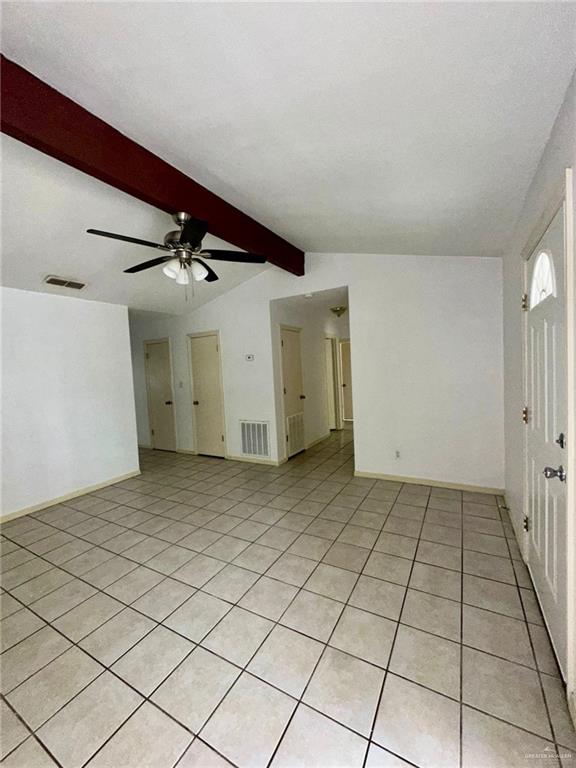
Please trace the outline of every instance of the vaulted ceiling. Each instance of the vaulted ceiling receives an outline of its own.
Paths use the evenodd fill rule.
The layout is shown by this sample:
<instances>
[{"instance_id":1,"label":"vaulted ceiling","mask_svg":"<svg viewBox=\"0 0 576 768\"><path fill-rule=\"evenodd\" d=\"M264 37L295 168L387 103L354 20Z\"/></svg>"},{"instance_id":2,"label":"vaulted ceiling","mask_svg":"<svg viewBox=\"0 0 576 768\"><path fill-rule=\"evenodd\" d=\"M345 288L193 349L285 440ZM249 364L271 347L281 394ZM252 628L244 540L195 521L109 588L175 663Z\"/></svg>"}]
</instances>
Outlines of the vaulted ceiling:
<instances>
[{"instance_id":1,"label":"vaulted ceiling","mask_svg":"<svg viewBox=\"0 0 576 768\"><path fill-rule=\"evenodd\" d=\"M573 72L576 5L569 3L81 3L3 2L2 53L296 245L308 251L497 256L506 249L527 190ZM78 235L87 225L155 239L171 227L167 216L11 140L5 139L4 281L23 287L51 270L88 280L99 298L167 312L184 295L154 270L139 277L122 275L120 270L147 255L135 247L86 240ZM199 286L204 300L259 272L259 267L223 264L221 284ZM40 236L31 248L23 234L38 220Z\"/></svg>"}]
</instances>

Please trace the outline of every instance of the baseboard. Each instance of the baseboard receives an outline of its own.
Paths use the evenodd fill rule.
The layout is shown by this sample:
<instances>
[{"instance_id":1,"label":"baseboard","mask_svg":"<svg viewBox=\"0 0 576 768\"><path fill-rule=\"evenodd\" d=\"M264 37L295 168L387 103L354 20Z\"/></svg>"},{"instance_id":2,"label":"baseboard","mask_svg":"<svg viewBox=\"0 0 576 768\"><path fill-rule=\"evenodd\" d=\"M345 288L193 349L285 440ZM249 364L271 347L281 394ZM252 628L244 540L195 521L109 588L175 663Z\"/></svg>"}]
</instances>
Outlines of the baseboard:
<instances>
[{"instance_id":1,"label":"baseboard","mask_svg":"<svg viewBox=\"0 0 576 768\"><path fill-rule=\"evenodd\" d=\"M152 445L150 444L138 444L138 448L141 449L153 450L152 449Z\"/></svg>"},{"instance_id":2,"label":"baseboard","mask_svg":"<svg viewBox=\"0 0 576 768\"><path fill-rule=\"evenodd\" d=\"M317 444L329 438L331 434L330 430L328 433L306 444L305 449L307 450L311 448Z\"/></svg>"},{"instance_id":3,"label":"baseboard","mask_svg":"<svg viewBox=\"0 0 576 768\"><path fill-rule=\"evenodd\" d=\"M259 458L257 457L249 457L242 455L239 456L237 455L226 454L225 458L228 460L243 462L247 463L268 465L269 466L279 466L285 463L287 460L286 458L279 460Z\"/></svg>"},{"instance_id":4,"label":"baseboard","mask_svg":"<svg viewBox=\"0 0 576 768\"><path fill-rule=\"evenodd\" d=\"M386 480L390 481L420 485L424 485L458 490L499 495L504 495L504 489L464 484L453 483L445 481L406 476L400 476L388 474L357 471L354 472L356 477Z\"/></svg>"},{"instance_id":5,"label":"baseboard","mask_svg":"<svg viewBox=\"0 0 576 768\"><path fill-rule=\"evenodd\" d=\"M574 727L576 728L576 690L567 692L567 701L569 713L573 722Z\"/></svg>"},{"instance_id":6,"label":"baseboard","mask_svg":"<svg viewBox=\"0 0 576 768\"><path fill-rule=\"evenodd\" d=\"M8 513L0 518L0 524L7 522L11 520L64 502L123 481L141 475L140 469L117 477L104 482L82 488L65 495L25 508Z\"/></svg>"},{"instance_id":7,"label":"baseboard","mask_svg":"<svg viewBox=\"0 0 576 768\"><path fill-rule=\"evenodd\" d=\"M198 455L196 451L192 450L177 448L176 451L178 453L186 454L191 455Z\"/></svg>"}]
</instances>

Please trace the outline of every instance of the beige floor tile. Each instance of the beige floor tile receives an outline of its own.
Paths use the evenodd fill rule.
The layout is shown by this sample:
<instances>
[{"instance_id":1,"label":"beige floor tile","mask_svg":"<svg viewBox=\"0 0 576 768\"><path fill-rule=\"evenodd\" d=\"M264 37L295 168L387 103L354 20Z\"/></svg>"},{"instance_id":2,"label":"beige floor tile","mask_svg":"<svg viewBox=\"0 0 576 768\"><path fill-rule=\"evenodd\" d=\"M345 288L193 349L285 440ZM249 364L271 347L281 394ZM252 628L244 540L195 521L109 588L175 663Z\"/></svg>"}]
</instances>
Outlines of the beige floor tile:
<instances>
[{"instance_id":1,"label":"beige floor tile","mask_svg":"<svg viewBox=\"0 0 576 768\"><path fill-rule=\"evenodd\" d=\"M204 555L200 554L186 564L177 570L172 575L173 578L196 588L200 588L225 567L226 563Z\"/></svg>"},{"instance_id":2,"label":"beige floor tile","mask_svg":"<svg viewBox=\"0 0 576 768\"><path fill-rule=\"evenodd\" d=\"M483 533L466 530L463 536L463 545L465 549L473 550L479 552L490 554L502 557L509 557L509 552L506 541L504 538Z\"/></svg>"},{"instance_id":3,"label":"beige floor tile","mask_svg":"<svg viewBox=\"0 0 576 768\"><path fill-rule=\"evenodd\" d=\"M82 579L97 588L102 589L126 575L138 567L139 564L119 555L116 555L97 567L83 574Z\"/></svg>"},{"instance_id":4,"label":"beige floor tile","mask_svg":"<svg viewBox=\"0 0 576 768\"><path fill-rule=\"evenodd\" d=\"M469 574L491 579L515 585L514 570L510 559L503 558L492 555L466 550L464 552L464 572Z\"/></svg>"},{"instance_id":5,"label":"beige floor tile","mask_svg":"<svg viewBox=\"0 0 576 768\"><path fill-rule=\"evenodd\" d=\"M293 586L280 581L263 576L254 585L244 596L239 603L240 607L244 608L267 618L273 621L277 621L291 602L299 589Z\"/></svg>"},{"instance_id":6,"label":"beige floor tile","mask_svg":"<svg viewBox=\"0 0 576 768\"><path fill-rule=\"evenodd\" d=\"M525 613L527 622L544 626L544 622L538 601L535 592L531 589L524 588L520 587L520 596Z\"/></svg>"},{"instance_id":7,"label":"beige floor tile","mask_svg":"<svg viewBox=\"0 0 576 768\"><path fill-rule=\"evenodd\" d=\"M227 562L231 562L249 546L249 542L243 539L230 535L224 535L219 539L204 550L204 554Z\"/></svg>"},{"instance_id":8,"label":"beige floor tile","mask_svg":"<svg viewBox=\"0 0 576 768\"><path fill-rule=\"evenodd\" d=\"M323 558L324 563L352 571L359 573L365 565L369 555L369 551L365 548L343 543L336 541Z\"/></svg>"},{"instance_id":9,"label":"beige floor tile","mask_svg":"<svg viewBox=\"0 0 576 768\"><path fill-rule=\"evenodd\" d=\"M375 551L389 554L410 559L414 558L417 546L417 541L412 538L382 531L380 534L374 546Z\"/></svg>"},{"instance_id":10,"label":"beige floor tile","mask_svg":"<svg viewBox=\"0 0 576 768\"><path fill-rule=\"evenodd\" d=\"M218 656L198 646L174 671L152 696L150 699L188 728L197 733L217 706L240 673L239 669Z\"/></svg>"},{"instance_id":11,"label":"beige floor tile","mask_svg":"<svg viewBox=\"0 0 576 768\"><path fill-rule=\"evenodd\" d=\"M390 671L446 695L459 700L460 696L460 645L440 637L400 624L389 666Z\"/></svg>"},{"instance_id":12,"label":"beige floor tile","mask_svg":"<svg viewBox=\"0 0 576 768\"><path fill-rule=\"evenodd\" d=\"M306 590L319 594L344 602L348 599L358 579L358 574L354 572L335 567L321 562L308 579L305 585Z\"/></svg>"},{"instance_id":13,"label":"beige floor tile","mask_svg":"<svg viewBox=\"0 0 576 768\"><path fill-rule=\"evenodd\" d=\"M411 588L449 599L460 601L461 597L461 575L459 572L436 566L418 562L415 562L411 575L409 585Z\"/></svg>"},{"instance_id":14,"label":"beige floor tile","mask_svg":"<svg viewBox=\"0 0 576 768\"><path fill-rule=\"evenodd\" d=\"M362 572L366 575L382 579L402 585L407 585L412 567L412 561L384 553L378 552L372 552Z\"/></svg>"},{"instance_id":15,"label":"beige floor tile","mask_svg":"<svg viewBox=\"0 0 576 768\"><path fill-rule=\"evenodd\" d=\"M234 559L234 565L240 566L258 573L265 573L271 565L280 557L280 552L272 547L264 546L259 543L252 543L239 555Z\"/></svg>"},{"instance_id":16,"label":"beige floor tile","mask_svg":"<svg viewBox=\"0 0 576 768\"><path fill-rule=\"evenodd\" d=\"M378 745L372 742L369 748L365 768L410 768L410 764L378 746Z\"/></svg>"},{"instance_id":17,"label":"beige floor tile","mask_svg":"<svg viewBox=\"0 0 576 768\"><path fill-rule=\"evenodd\" d=\"M465 703L517 726L524 728L545 738L552 738L538 674L532 670L478 651L464 647L463 652L463 685L462 696Z\"/></svg>"},{"instance_id":18,"label":"beige floor tile","mask_svg":"<svg viewBox=\"0 0 576 768\"><path fill-rule=\"evenodd\" d=\"M192 735L150 703L145 702L114 735L88 764L87 768L140 768L146 766L152 768L171 768L178 759L192 739Z\"/></svg>"},{"instance_id":19,"label":"beige floor tile","mask_svg":"<svg viewBox=\"0 0 576 768\"><path fill-rule=\"evenodd\" d=\"M250 766L254 768L264 768L269 761L296 705L296 701L286 695L246 673L243 673L202 731L201 735L204 740L236 765Z\"/></svg>"},{"instance_id":20,"label":"beige floor tile","mask_svg":"<svg viewBox=\"0 0 576 768\"><path fill-rule=\"evenodd\" d=\"M103 667L78 648L72 647L11 692L7 698L31 729L35 730L39 727L94 679L104 671Z\"/></svg>"},{"instance_id":21,"label":"beige floor tile","mask_svg":"<svg viewBox=\"0 0 576 768\"><path fill-rule=\"evenodd\" d=\"M74 642L78 642L102 624L124 609L124 605L118 601L102 593L98 593L62 616L54 622L54 626Z\"/></svg>"},{"instance_id":22,"label":"beige floor tile","mask_svg":"<svg viewBox=\"0 0 576 768\"><path fill-rule=\"evenodd\" d=\"M418 538L422 525L419 521L405 519L393 516L389 516L386 521L382 529L383 532L393 533L409 537Z\"/></svg>"},{"instance_id":23,"label":"beige floor tile","mask_svg":"<svg viewBox=\"0 0 576 768\"><path fill-rule=\"evenodd\" d=\"M460 642L460 614L461 608L459 603L415 590L408 589L401 617L401 623L412 626L457 642Z\"/></svg>"},{"instance_id":24,"label":"beige floor tile","mask_svg":"<svg viewBox=\"0 0 576 768\"><path fill-rule=\"evenodd\" d=\"M82 603L90 597L96 594L96 590L78 579L72 579L68 583L36 601L31 604L29 607L47 621L52 622L57 618L78 605Z\"/></svg>"},{"instance_id":25,"label":"beige floor tile","mask_svg":"<svg viewBox=\"0 0 576 768\"><path fill-rule=\"evenodd\" d=\"M406 589L402 586L368 576L361 575L349 599L350 605L367 610L393 620L397 620L400 615Z\"/></svg>"},{"instance_id":26,"label":"beige floor tile","mask_svg":"<svg viewBox=\"0 0 576 768\"><path fill-rule=\"evenodd\" d=\"M162 573L166 575L170 575L180 567L191 560L196 554L190 550L175 544L164 549L146 562L146 566L151 569Z\"/></svg>"},{"instance_id":27,"label":"beige floor tile","mask_svg":"<svg viewBox=\"0 0 576 768\"><path fill-rule=\"evenodd\" d=\"M548 708L556 741L564 747L568 748L576 753L576 731L568 710L566 694L564 686L559 679L544 674L542 677L542 684L546 701Z\"/></svg>"},{"instance_id":28,"label":"beige floor tile","mask_svg":"<svg viewBox=\"0 0 576 768\"><path fill-rule=\"evenodd\" d=\"M95 547L63 563L62 566L65 570L77 576L80 576L107 561L113 557L113 553L107 550L110 548L104 549L99 547Z\"/></svg>"},{"instance_id":29,"label":"beige floor tile","mask_svg":"<svg viewBox=\"0 0 576 768\"><path fill-rule=\"evenodd\" d=\"M6 592L2 592L0 595L0 618L4 619L17 611L21 610L23 606L20 602L16 600L10 595Z\"/></svg>"},{"instance_id":30,"label":"beige floor tile","mask_svg":"<svg viewBox=\"0 0 576 768\"><path fill-rule=\"evenodd\" d=\"M38 730L38 736L58 761L66 768L80 768L129 716L142 702L142 698L127 686L108 672L104 673L94 681Z\"/></svg>"},{"instance_id":31,"label":"beige floor tile","mask_svg":"<svg viewBox=\"0 0 576 768\"><path fill-rule=\"evenodd\" d=\"M195 593L195 589L185 584L169 578L167 578L135 601L131 606L136 610L157 621L162 621L174 611L191 596Z\"/></svg>"},{"instance_id":32,"label":"beige floor tile","mask_svg":"<svg viewBox=\"0 0 576 768\"><path fill-rule=\"evenodd\" d=\"M30 580L13 589L12 593L15 598L27 605L28 605L57 589L68 582L72 580L72 576L64 571L57 568L54 568Z\"/></svg>"},{"instance_id":33,"label":"beige floor tile","mask_svg":"<svg viewBox=\"0 0 576 768\"><path fill-rule=\"evenodd\" d=\"M272 768L307 768L312 765L316 768L362 768L367 744L366 740L317 712L304 705L300 704L281 742L277 752L271 764Z\"/></svg>"},{"instance_id":34,"label":"beige floor tile","mask_svg":"<svg viewBox=\"0 0 576 768\"><path fill-rule=\"evenodd\" d=\"M273 627L272 622L262 617L237 607L234 607L207 636L202 642L203 646L241 667L246 665Z\"/></svg>"},{"instance_id":35,"label":"beige floor tile","mask_svg":"<svg viewBox=\"0 0 576 768\"><path fill-rule=\"evenodd\" d=\"M273 564L267 572L268 576L285 582L295 586L301 587L318 564L314 561L291 554L285 553Z\"/></svg>"},{"instance_id":36,"label":"beige floor tile","mask_svg":"<svg viewBox=\"0 0 576 768\"><path fill-rule=\"evenodd\" d=\"M103 624L80 642L80 646L104 665L109 666L139 641L143 637L154 628L155 624L152 620L138 613L130 608L125 609Z\"/></svg>"},{"instance_id":37,"label":"beige floor tile","mask_svg":"<svg viewBox=\"0 0 576 768\"><path fill-rule=\"evenodd\" d=\"M212 629L232 608L230 604L220 599L199 591L184 603L170 616L163 622L166 626L196 642L200 642Z\"/></svg>"},{"instance_id":38,"label":"beige floor tile","mask_svg":"<svg viewBox=\"0 0 576 768\"><path fill-rule=\"evenodd\" d=\"M463 642L467 645L518 663L533 667L535 663L529 640L527 628L524 622L505 616L466 605L463 608Z\"/></svg>"},{"instance_id":39,"label":"beige floor tile","mask_svg":"<svg viewBox=\"0 0 576 768\"><path fill-rule=\"evenodd\" d=\"M536 660L536 665L539 670L551 676L560 677L558 666L547 631L538 625L528 624L528 630L534 649Z\"/></svg>"},{"instance_id":40,"label":"beige floor tile","mask_svg":"<svg viewBox=\"0 0 576 768\"><path fill-rule=\"evenodd\" d=\"M383 671L374 666L335 649L327 648L315 671L303 697L303 701L343 724L364 735L369 735L377 705L384 675Z\"/></svg>"},{"instance_id":41,"label":"beige floor tile","mask_svg":"<svg viewBox=\"0 0 576 768\"><path fill-rule=\"evenodd\" d=\"M330 639L330 645L373 664L383 667L387 666L396 629L396 622L347 605L343 612Z\"/></svg>"},{"instance_id":42,"label":"beige floor tile","mask_svg":"<svg viewBox=\"0 0 576 768\"><path fill-rule=\"evenodd\" d=\"M269 635L248 666L248 671L298 699L301 695L325 646L317 641L281 626L276 626Z\"/></svg>"},{"instance_id":43,"label":"beige floor tile","mask_svg":"<svg viewBox=\"0 0 576 768\"><path fill-rule=\"evenodd\" d=\"M457 571L462 570L462 549L432 542L421 540L418 546L416 557L417 561Z\"/></svg>"},{"instance_id":44,"label":"beige floor tile","mask_svg":"<svg viewBox=\"0 0 576 768\"><path fill-rule=\"evenodd\" d=\"M113 665L111 669L126 682L145 696L149 696L153 691L194 648L194 644L188 640L163 627L159 626L147 635Z\"/></svg>"},{"instance_id":45,"label":"beige floor tile","mask_svg":"<svg viewBox=\"0 0 576 768\"><path fill-rule=\"evenodd\" d=\"M2 693L6 694L62 653L72 644L50 627L46 626L3 653L0 658L0 665L1 671L0 680Z\"/></svg>"},{"instance_id":46,"label":"beige floor tile","mask_svg":"<svg viewBox=\"0 0 576 768\"><path fill-rule=\"evenodd\" d=\"M464 603L523 620L523 613L517 587L509 584L464 574L463 581L463 599Z\"/></svg>"},{"instance_id":47,"label":"beige floor tile","mask_svg":"<svg viewBox=\"0 0 576 768\"><path fill-rule=\"evenodd\" d=\"M416 765L422 766L431 765L429 756L433 755L433 765L445 768L457 768L459 762L460 707L459 703L389 673L386 680L374 730L373 739L380 745ZM476 764L475 768L483 767L489 764ZM415 722L419 723L416 732L414 726Z\"/></svg>"},{"instance_id":48,"label":"beige floor tile","mask_svg":"<svg viewBox=\"0 0 576 768\"><path fill-rule=\"evenodd\" d=\"M127 604L130 604L163 580L164 576L143 566L140 566L104 589L105 592L115 598Z\"/></svg>"},{"instance_id":49,"label":"beige floor tile","mask_svg":"<svg viewBox=\"0 0 576 768\"><path fill-rule=\"evenodd\" d=\"M314 520L306 530L306 534L321 537L333 541L340 535L344 528L344 524L319 518ZM355 542L347 542L351 544Z\"/></svg>"},{"instance_id":50,"label":"beige floor tile","mask_svg":"<svg viewBox=\"0 0 576 768\"><path fill-rule=\"evenodd\" d=\"M537 736L464 706L462 714L462 768L478 768L478 766L490 766L490 768L545 768L545 766L557 766L557 761L549 758L550 752L554 753L555 749L553 744Z\"/></svg>"},{"instance_id":51,"label":"beige floor tile","mask_svg":"<svg viewBox=\"0 0 576 768\"><path fill-rule=\"evenodd\" d=\"M457 547L462 547L462 533L460 528L455 527L431 521L437 520L439 514L445 515L450 513L438 513L432 510L435 514L430 521L427 515L426 521L422 528L421 534L421 538L426 541Z\"/></svg>"},{"instance_id":52,"label":"beige floor tile","mask_svg":"<svg viewBox=\"0 0 576 768\"><path fill-rule=\"evenodd\" d=\"M256 573L232 564L228 564L225 568L204 585L202 590L214 596L219 597L230 602L235 603L251 588L260 576Z\"/></svg>"},{"instance_id":53,"label":"beige floor tile","mask_svg":"<svg viewBox=\"0 0 576 768\"><path fill-rule=\"evenodd\" d=\"M3 758L28 738L29 732L19 719L4 701L0 701L0 759Z\"/></svg>"},{"instance_id":54,"label":"beige floor tile","mask_svg":"<svg viewBox=\"0 0 576 768\"><path fill-rule=\"evenodd\" d=\"M35 738L30 737L15 750L2 762L3 768L57 768L57 764L52 759L46 751Z\"/></svg>"},{"instance_id":55,"label":"beige floor tile","mask_svg":"<svg viewBox=\"0 0 576 768\"><path fill-rule=\"evenodd\" d=\"M18 611L12 614L0 622L0 647L2 652L10 648L22 640L28 637L39 629L46 625L45 622L29 610L21 607Z\"/></svg>"},{"instance_id":56,"label":"beige floor tile","mask_svg":"<svg viewBox=\"0 0 576 768\"><path fill-rule=\"evenodd\" d=\"M178 768L230 768L232 764L227 761L216 752L205 744L198 738L196 738L183 757L178 763Z\"/></svg>"},{"instance_id":57,"label":"beige floor tile","mask_svg":"<svg viewBox=\"0 0 576 768\"><path fill-rule=\"evenodd\" d=\"M259 544L281 551L285 551L293 542L298 536L298 532L290 530L274 525L257 540Z\"/></svg>"},{"instance_id":58,"label":"beige floor tile","mask_svg":"<svg viewBox=\"0 0 576 768\"><path fill-rule=\"evenodd\" d=\"M300 536L291 546L288 550L288 553L320 561L331 546L331 541L327 539L316 536L312 536L305 533Z\"/></svg>"},{"instance_id":59,"label":"beige floor tile","mask_svg":"<svg viewBox=\"0 0 576 768\"><path fill-rule=\"evenodd\" d=\"M295 598L281 619L282 624L323 642L327 641L344 607L342 603L303 590Z\"/></svg>"}]
</instances>

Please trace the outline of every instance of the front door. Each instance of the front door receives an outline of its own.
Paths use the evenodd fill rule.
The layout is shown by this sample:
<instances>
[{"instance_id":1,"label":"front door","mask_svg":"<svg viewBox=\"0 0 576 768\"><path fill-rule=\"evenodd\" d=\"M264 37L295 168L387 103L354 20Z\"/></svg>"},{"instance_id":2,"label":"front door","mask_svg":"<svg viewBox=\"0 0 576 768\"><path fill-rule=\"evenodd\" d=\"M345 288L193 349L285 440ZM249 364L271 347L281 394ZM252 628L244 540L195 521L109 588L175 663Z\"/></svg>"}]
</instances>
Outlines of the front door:
<instances>
[{"instance_id":1,"label":"front door","mask_svg":"<svg viewBox=\"0 0 576 768\"><path fill-rule=\"evenodd\" d=\"M176 451L176 444L173 405L172 376L169 342L166 340L145 343L146 373L148 395L149 417L151 440L152 448L171 451Z\"/></svg>"},{"instance_id":2,"label":"front door","mask_svg":"<svg viewBox=\"0 0 576 768\"><path fill-rule=\"evenodd\" d=\"M528 530L528 565L561 668L566 672L567 642L567 530L566 485L561 473L567 470L565 440L567 415L566 362L565 236L564 227L564 211L561 207L526 263L528 305L526 332L527 435L526 444L526 483Z\"/></svg>"},{"instance_id":3,"label":"front door","mask_svg":"<svg viewBox=\"0 0 576 768\"><path fill-rule=\"evenodd\" d=\"M225 436L223 397L218 333L211 333L205 335L190 337L190 355L192 376L193 412L196 430L196 453L224 458L225 452L224 434Z\"/></svg>"}]
</instances>

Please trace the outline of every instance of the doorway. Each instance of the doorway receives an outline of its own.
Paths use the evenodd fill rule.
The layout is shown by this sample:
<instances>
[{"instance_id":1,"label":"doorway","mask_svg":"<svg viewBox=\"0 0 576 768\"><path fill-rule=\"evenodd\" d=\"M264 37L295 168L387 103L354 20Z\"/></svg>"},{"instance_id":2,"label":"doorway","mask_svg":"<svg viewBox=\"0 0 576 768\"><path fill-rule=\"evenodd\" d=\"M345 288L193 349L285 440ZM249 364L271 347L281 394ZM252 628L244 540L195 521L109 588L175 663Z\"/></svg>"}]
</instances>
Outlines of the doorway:
<instances>
[{"instance_id":1,"label":"doorway","mask_svg":"<svg viewBox=\"0 0 576 768\"><path fill-rule=\"evenodd\" d=\"M150 437L150 443L153 448L159 450L176 451L176 441L173 402L172 373L170 347L168 339L144 342L145 361Z\"/></svg>"},{"instance_id":2,"label":"doorway","mask_svg":"<svg viewBox=\"0 0 576 768\"><path fill-rule=\"evenodd\" d=\"M193 411L196 436L196 453L223 458L226 453L223 387L222 382L219 335L217 331L189 336L189 342Z\"/></svg>"},{"instance_id":3,"label":"doorway","mask_svg":"<svg viewBox=\"0 0 576 768\"><path fill-rule=\"evenodd\" d=\"M338 344L336 336L326 336L324 342L326 390L326 402L328 426L330 431L342 429L340 407L338 371L339 367L338 362Z\"/></svg>"},{"instance_id":4,"label":"doorway","mask_svg":"<svg viewBox=\"0 0 576 768\"><path fill-rule=\"evenodd\" d=\"M347 422L353 422L352 372L351 371L351 350L350 339L344 339L340 341L340 357L341 379L341 392L342 414L342 419Z\"/></svg>"},{"instance_id":5,"label":"doorway","mask_svg":"<svg viewBox=\"0 0 576 768\"><path fill-rule=\"evenodd\" d=\"M527 426L525 444L525 499L526 559L562 673L566 675L567 664L568 602L568 556L567 549L568 529L566 487L567 380L565 208L563 203L525 263L526 306L525 339L525 374L527 411L523 415Z\"/></svg>"},{"instance_id":6,"label":"doorway","mask_svg":"<svg viewBox=\"0 0 576 768\"><path fill-rule=\"evenodd\" d=\"M280 330L281 338L282 379L283 404L287 449L287 456L290 457L305 449L304 421L304 401L301 347L301 328L281 326Z\"/></svg>"}]
</instances>

